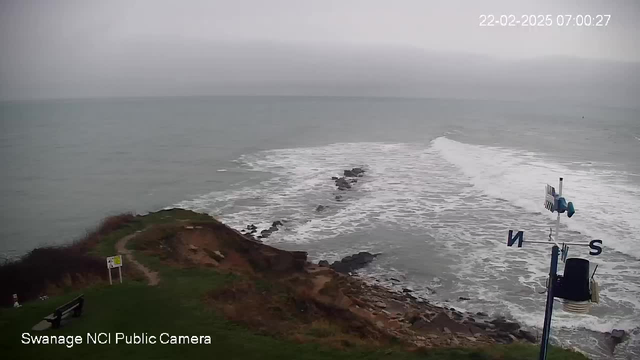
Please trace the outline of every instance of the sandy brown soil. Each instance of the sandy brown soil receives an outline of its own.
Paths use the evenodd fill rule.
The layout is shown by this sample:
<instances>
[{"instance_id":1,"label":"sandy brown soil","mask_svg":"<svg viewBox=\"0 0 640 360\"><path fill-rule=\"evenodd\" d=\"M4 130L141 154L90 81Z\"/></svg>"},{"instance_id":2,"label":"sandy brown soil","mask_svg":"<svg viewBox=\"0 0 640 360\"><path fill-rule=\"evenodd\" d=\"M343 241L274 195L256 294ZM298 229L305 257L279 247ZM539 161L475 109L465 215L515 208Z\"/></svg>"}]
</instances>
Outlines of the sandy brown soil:
<instances>
[{"instance_id":1,"label":"sandy brown soil","mask_svg":"<svg viewBox=\"0 0 640 360\"><path fill-rule=\"evenodd\" d=\"M307 262L305 252L291 252L273 248L217 222L197 224L182 224L172 229L170 235L163 229L161 242L150 237L153 231L143 235L144 249L151 254L159 255L172 265L215 267L223 271L241 274L242 280L210 293L205 300L210 306L217 308L231 320L242 323L259 331L304 341L320 341L339 345L349 343L378 344L400 342L414 348L453 346L475 347L489 344L536 340L536 336L520 329L519 324L503 319L489 319L483 314L462 313L452 308L440 307L417 299L406 293L398 293L382 287L368 284L356 277L338 273L331 269ZM131 236L120 240L118 249L132 262L139 265L124 246ZM140 265L151 283L157 283L157 275Z\"/></svg>"},{"instance_id":2,"label":"sandy brown soil","mask_svg":"<svg viewBox=\"0 0 640 360\"><path fill-rule=\"evenodd\" d=\"M132 252L126 248L128 241L135 237L139 233L135 233L130 235L126 236L119 240L116 244L116 249L119 254L125 255L126 260L134 265L138 270L142 272L147 279L150 286L154 286L158 284L160 280L157 272L152 271L134 259Z\"/></svg>"}]
</instances>

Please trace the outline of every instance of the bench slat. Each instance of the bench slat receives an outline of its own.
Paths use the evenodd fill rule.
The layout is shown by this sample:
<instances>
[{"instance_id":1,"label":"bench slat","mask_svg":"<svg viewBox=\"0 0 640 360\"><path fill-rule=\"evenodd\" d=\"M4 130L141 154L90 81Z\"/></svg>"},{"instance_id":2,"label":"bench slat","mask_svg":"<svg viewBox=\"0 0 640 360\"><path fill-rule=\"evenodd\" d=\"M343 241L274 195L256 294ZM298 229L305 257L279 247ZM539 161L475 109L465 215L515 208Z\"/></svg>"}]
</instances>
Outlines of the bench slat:
<instances>
[{"instance_id":1,"label":"bench slat","mask_svg":"<svg viewBox=\"0 0 640 360\"><path fill-rule=\"evenodd\" d=\"M66 310L66 308L70 307L75 306L79 303L80 299L84 297L83 296L82 294L81 296L79 296L67 303L57 308L56 310L60 310L62 311Z\"/></svg>"},{"instance_id":2,"label":"bench slat","mask_svg":"<svg viewBox=\"0 0 640 360\"><path fill-rule=\"evenodd\" d=\"M78 316L81 311L82 305L84 302L84 294L82 294L65 304L59 307L51 314L43 318L45 320L52 323L54 328L59 327L62 317L73 311L75 316L76 316L75 312L78 307Z\"/></svg>"},{"instance_id":3,"label":"bench slat","mask_svg":"<svg viewBox=\"0 0 640 360\"><path fill-rule=\"evenodd\" d=\"M62 312L63 315L68 313L72 311L80 305L79 303L78 303L68 308L63 311Z\"/></svg>"}]
</instances>

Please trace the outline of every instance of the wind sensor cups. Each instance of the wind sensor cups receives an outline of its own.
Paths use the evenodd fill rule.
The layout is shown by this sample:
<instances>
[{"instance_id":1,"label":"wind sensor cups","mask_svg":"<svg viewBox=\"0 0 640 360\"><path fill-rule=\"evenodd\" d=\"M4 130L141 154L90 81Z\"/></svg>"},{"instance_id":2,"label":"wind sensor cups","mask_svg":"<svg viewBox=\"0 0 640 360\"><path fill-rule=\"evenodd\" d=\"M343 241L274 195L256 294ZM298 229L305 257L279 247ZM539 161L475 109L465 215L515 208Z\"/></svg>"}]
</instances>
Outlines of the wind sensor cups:
<instances>
[{"instance_id":1,"label":"wind sensor cups","mask_svg":"<svg viewBox=\"0 0 640 360\"><path fill-rule=\"evenodd\" d=\"M546 189L545 204L545 208L551 212L564 213L566 212L568 217L571 218L575 213L575 209L573 203L568 201L563 197L558 194L553 186L547 185Z\"/></svg>"}]
</instances>

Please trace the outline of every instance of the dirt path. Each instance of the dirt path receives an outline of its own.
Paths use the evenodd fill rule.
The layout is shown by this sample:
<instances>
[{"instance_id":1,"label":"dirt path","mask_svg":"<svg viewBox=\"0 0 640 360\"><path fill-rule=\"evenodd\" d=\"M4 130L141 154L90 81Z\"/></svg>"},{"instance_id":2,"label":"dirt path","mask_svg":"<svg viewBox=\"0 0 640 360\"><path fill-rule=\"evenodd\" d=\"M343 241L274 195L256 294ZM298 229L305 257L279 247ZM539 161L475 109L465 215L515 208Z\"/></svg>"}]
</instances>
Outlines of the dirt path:
<instances>
[{"instance_id":1,"label":"dirt path","mask_svg":"<svg viewBox=\"0 0 640 360\"><path fill-rule=\"evenodd\" d=\"M122 238L116 243L116 249L119 254L124 254L127 261L133 264L140 270L144 273L148 280L148 285L153 286L157 285L160 279L157 272L153 272L148 268L135 260L131 251L126 248L126 245L128 241L137 235L137 233L135 233Z\"/></svg>"}]
</instances>

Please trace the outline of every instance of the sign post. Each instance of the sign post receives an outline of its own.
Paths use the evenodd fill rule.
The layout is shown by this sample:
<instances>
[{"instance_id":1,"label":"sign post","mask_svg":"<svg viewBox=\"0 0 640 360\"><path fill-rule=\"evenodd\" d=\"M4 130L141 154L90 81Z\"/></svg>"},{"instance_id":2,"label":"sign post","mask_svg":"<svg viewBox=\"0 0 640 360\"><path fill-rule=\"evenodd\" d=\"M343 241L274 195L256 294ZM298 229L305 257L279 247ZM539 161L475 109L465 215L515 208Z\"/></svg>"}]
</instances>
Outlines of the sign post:
<instances>
[{"instance_id":1,"label":"sign post","mask_svg":"<svg viewBox=\"0 0 640 360\"><path fill-rule=\"evenodd\" d=\"M119 280L121 284L122 282L122 274L121 270L122 266L122 256L120 255L115 255L117 256L107 257L107 265L109 277L110 285L112 285L112 280L111 269L114 268L118 268L119 276Z\"/></svg>"},{"instance_id":2,"label":"sign post","mask_svg":"<svg viewBox=\"0 0 640 360\"><path fill-rule=\"evenodd\" d=\"M558 193L556 193L555 188L549 185L546 186L546 193L544 205L546 209L552 212L557 212L556 227L556 233L554 238L553 233L553 229L550 229L549 237L548 241L528 241L526 243L552 245L550 269L549 270L549 281L547 285L547 295L542 337L540 347L539 360L546 360L551 329L551 324L554 301L554 297L563 297L561 293L555 294L556 290L563 288L558 286L558 279L557 268L560 251L560 245L558 244L560 221L560 214L566 212L569 218L573 216L575 212L572 202L568 202L562 196L563 177L559 181ZM576 246L590 246L590 255L599 255L602 251L601 245L603 240L591 240L588 244L584 243L562 243L562 261L566 262L568 255L569 245ZM517 242L519 248L523 246L524 240L524 231L517 231L515 235L513 230L509 230L507 242L507 246L511 247Z\"/></svg>"}]
</instances>

